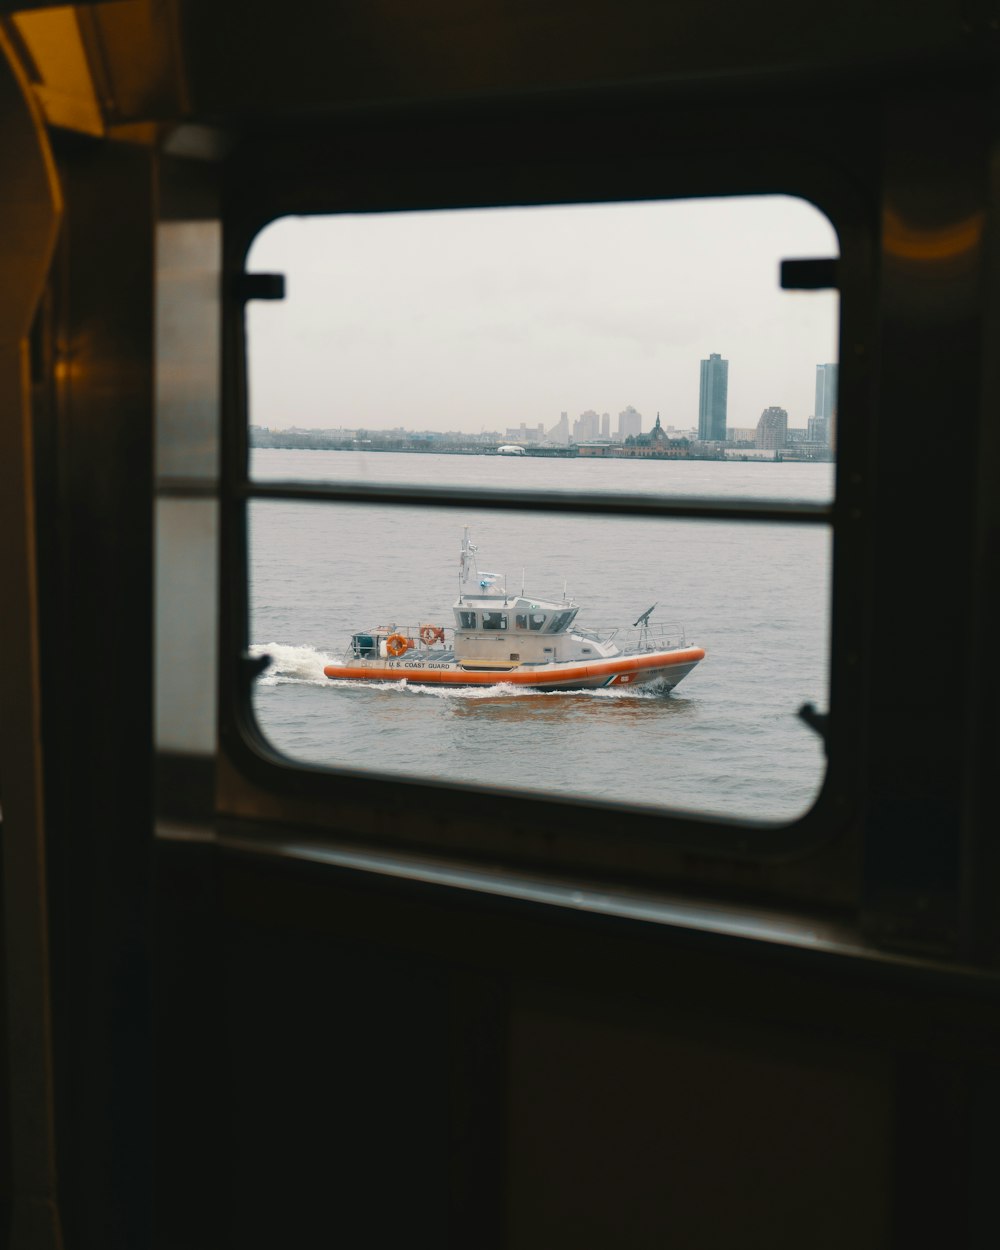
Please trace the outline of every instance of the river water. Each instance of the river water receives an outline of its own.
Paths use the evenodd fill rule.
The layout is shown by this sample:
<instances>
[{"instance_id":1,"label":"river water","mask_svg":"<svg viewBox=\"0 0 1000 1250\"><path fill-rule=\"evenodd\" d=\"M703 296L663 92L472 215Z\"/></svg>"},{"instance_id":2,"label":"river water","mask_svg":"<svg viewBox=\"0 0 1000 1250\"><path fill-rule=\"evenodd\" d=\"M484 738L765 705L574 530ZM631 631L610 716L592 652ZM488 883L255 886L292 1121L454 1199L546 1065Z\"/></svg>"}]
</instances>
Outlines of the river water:
<instances>
[{"instance_id":1,"label":"river water","mask_svg":"<svg viewBox=\"0 0 1000 1250\"><path fill-rule=\"evenodd\" d=\"M250 509L251 639L273 662L256 684L253 707L264 736L285 757L332 767L784 822L809 810L822 784L826 764L817 737L795 714L804 701L827 707L831 536L826 527L583 517L258 501ZM688 642L706 648L706 658L672 693L640 687L550 694L495 687L453 691L400 684L358 686L325 678L322 666L341 654L351 633L385 622L453 624L462 525L470 525L481 568L505 575L508 589L553 599L567 592L580 606L580 626L628 626L655 601L652 622L682 626ZM251 467L256 480L440 484L524 490L610 492L753 499L828 501L833 493L833 466L817 464L516 458L453 455L257 450Z\"/></svg>"}]
</instances>

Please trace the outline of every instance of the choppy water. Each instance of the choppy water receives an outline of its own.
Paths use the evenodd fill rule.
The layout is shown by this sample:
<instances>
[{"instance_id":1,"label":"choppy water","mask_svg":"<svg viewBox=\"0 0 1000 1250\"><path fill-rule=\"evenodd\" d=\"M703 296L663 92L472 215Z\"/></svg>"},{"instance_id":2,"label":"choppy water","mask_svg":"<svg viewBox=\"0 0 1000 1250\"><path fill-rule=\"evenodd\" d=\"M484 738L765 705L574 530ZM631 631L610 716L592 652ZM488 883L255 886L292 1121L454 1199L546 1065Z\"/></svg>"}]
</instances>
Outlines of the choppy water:
<instances>
[{"instance_id":1,"label":"choppy water","mask_svg":"<svg viewBox=\"0 0 1000 1250\"><path fill-rule=\"evenodd\" d=\"M825 763L817 738L795 715L804 700L827 706L830 535L824 527L661 521L367 507L258 501L251 508L251 638L273 661L256 686L254 706L263 733L281 753L310 763L774 820L790 820L809 808L822 785ZM564 584L581 607L581 626L628 625L655 600L654 622L683 624L688 642L704 646L708 656L673 693L637 688L546 694L504 687L448 690L407 685L358 686L325 678L322 666L340 655L351 632L383 622L452 624L462 524L471 525L482 568L507 574L508 587L540 596L561 596ZM394 482L771 499L827 500L832 492L832 465L564 460L330 452L256 451L253 472L259 479Z\"/></svg>"}]
</instances>

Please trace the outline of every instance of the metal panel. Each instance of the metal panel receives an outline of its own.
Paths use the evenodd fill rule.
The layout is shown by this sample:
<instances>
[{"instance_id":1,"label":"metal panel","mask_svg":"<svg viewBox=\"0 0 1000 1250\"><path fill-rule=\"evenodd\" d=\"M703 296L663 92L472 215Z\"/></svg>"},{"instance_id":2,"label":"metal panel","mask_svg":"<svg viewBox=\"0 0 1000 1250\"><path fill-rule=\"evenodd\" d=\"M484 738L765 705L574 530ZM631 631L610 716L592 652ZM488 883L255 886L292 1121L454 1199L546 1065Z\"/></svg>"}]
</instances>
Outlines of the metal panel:
<instances>
[{"instance_id":1,"label":"metal panel","mask_svg":"<svg viewBox=\"0 0 1000 1250\"><path fill-rule=\"evenodd\" d=\"M156 474L159 497L156 510L156 737L158 751L211 755L216 745L215 719L218 511L213 498L219 475L221 236L216 170L210 163L162 157L159 168L159 212L157 225L156 346ZM189 501L166 497L179 479L192 486L200 497Z\"/></svg>"},{"instance_id":2,"label":"metal panel","mask_svg":"<svg viewBox=\"0 0 1000 1250\"><path fill-rule=\"evenodd\" d=\"M158 478L217 479L218 471L220 313L219 276L221 257L221 227L218 219L161 220L157 228L156 331L157 343L156 402L157 417L156 472Z\"/></svg>"},{"instance_id":3,"label":"metal panel","mask_svg":"<svg viewBox=\"0 0 1000 1250\"><path fill-rule=\"evenodd\" d=\"M957 942L961 858L962 782L965 766L969 672L971 559L975 466L956 435L956 454L944 458L931 432L942 420L959 430L971 423L980 403L987 150L983 94L972 91L946 95L902 97L887 114L882 239L882 314L879 395L875 431L875 471L879 492L874 503L873 556L879 570L873 605L882 645L871 693L871 723L883 729L868 758L870 800L866 844L866 913L868 929L880 942L918 949L953 950ZM947 613L948 684L920 680L930 643L918 620L922 595ZM920 433L903 439L903 429Z\"/></svg>"},{"instance_id":4,"label":"metal panel","mask_svg":"<svg viewBox=\"0 0 1000 1250\"><path fill-rule=\"evenodd\" d=\"M106 105L109 121L123 123L155 120L174 121L188 113L186 87L181 60L175 3L171 0L118 0L117 3L94 5L80 14L82 28L91 38L92 53L100 62L108 94Z\"/></svg>"},{"instance_id":5,"label":"metal panel","mask_svg":"<svg viewBox=\"0 0 1000 1250\"><path fill-rule=\"evenodd\" d=\"M825 9L820 25L793 0L770 3L765 12L745 4L682 5L654 0L625 0L612 6L600 0L560 0L540 5L533 0L514 0L502 5L470 5L461 0L415 5L399 0L380 3L285 7L278 18L269 0L219 0L211 5L187 0L182 9L194 107L205 114L231 116L391 101L415 102L459 97L617 86L622 83L716 81L750 75L798 73L811 89L819 75L833 71L918 64L929 55L979 59L989 54L988 40L946 0L916 6L900 0L872 5L856 0Z\"/></svg>"},{"instance_id":6,"label":"metal panel","mask_svg":"<svg viewBox=\"0 0 1000 1250\"><path fill-rule=\"evenodd\" d=\"M997 420L996 398L1000 390L1000 304L996 298L1000 287L1000 147L995 130L1000 113L1000 99L994 87L988 106L993 126L989 156L984 272L987 290L983 321L982 373L977 427L970 431L969 453L975 447L976 478L975 483L976 515L973 579L970 606L972 619L969 688L970 735L966 761L964 832L962 954L996 965L1000 960L1000 910L995 906L1000 886L1000 828L996 819L996 766L1000 756L1000 655L996 644L1000 627L1000 492L996 487L1000 465L1000 424Z\"/></svg>"},{"instance_id":7,"label":"metal panel","mask_svg":"<svg viewBox=\"0 0 1000 1250\"><path fill-rule=\"evenodd\" d=\"M218 506L214 500L159 499L156 510L156 745L162 751L212 755L216 745L216 716L215 712L218 578L217 574Z\"/></svg>"}]
</instances>

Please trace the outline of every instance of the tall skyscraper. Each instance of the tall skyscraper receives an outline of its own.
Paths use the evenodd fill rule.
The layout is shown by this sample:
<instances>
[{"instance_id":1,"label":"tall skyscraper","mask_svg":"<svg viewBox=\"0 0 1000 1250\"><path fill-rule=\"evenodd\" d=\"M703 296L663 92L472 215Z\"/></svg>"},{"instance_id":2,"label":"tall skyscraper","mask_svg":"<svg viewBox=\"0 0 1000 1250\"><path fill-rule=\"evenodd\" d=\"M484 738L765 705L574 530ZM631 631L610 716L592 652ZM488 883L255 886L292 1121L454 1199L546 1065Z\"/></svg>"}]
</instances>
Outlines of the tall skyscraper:
<instances>
[{"instance_id":1,"label":"tall skyscraper","mask_svg":"<svg viewBox=\"0 0 1000 1250\"><path fill-rule=\"evenodd\" d=\"M835 421L837 408L838 365L834 363L816 365L816 384L815 417L826 418L826 441L828 446L832 446L834 442Z\"/></svg>"},{"instance_id":2,"label":"tall skyscraper","mask_svg":"<svg viewBox=\"0 0 1000 1250\"><path fill-rule=\"evenodd\" d=\"M589 409L580 414L573 426L573 442L580 442L590 441L599 437L599 429L600 417L594 410Z\"/></svg>"},{"instance_id":3,"label":"tall skyscraper","mask_svg":"<svg viewBox=\"0 0 1000 1250\"><path fill-rule=\"evenodd\" d=\"M561 414L560 421L548 431L547 437L549 442L562 445L567 445L570 440L570 433L568 417L568 413L564 411Z\"/></svg>"},{"instance_id":4,"label":"tall skyscraper","mask_svg":"<svg viewBox=\"0 0 1000 1250\"><path fill-rule=\"evenodd\" d=\"M625 410L620 411L618 421L618 441L624 442L629 436L638 436L641 432L641 415L632 405L628 405Z\"/></svg>"},{"instance_id":5,"label":"tall skyscraper","mask_svg":"<svg viewBox=\"0 0 1000 1250\"><path fill-rule=\"evenodd\" d=\"M761 449L770 449L775 450L783 448L786 444L787 438L787 423L788 415L786 410L777 406L771 406L764 410L758 422L756 437L756 448Z\"/></svg>"},{"instance_id":6,"label":"tall skyscraper","mask_svg":"<svg viewBox=\"0 0 1000 1250\"><path fill-rule=\"evenodd\" d=\"M728 384L728 360L717 353L711 353L708 359L701 362L698 438L702 441L722 441L726 440Z\"/></svg>"}]
</instances>

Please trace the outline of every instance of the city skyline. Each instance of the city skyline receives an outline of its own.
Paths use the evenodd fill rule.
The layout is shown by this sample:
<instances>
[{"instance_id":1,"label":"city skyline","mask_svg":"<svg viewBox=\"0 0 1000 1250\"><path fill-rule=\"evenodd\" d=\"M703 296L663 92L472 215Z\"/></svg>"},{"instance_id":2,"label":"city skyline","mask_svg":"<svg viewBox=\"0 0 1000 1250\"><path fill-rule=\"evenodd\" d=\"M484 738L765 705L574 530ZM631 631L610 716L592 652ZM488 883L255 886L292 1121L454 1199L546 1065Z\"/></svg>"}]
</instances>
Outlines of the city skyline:
<instances>
[{"instance_id":1,"label":"city skyline","mask_svg":"<svg viewBox=\"0 0 1000 1250\"><path fill-rule=\"evenodd\" d=\"M247 269L287 274L287 300L248 305L251 423L277 427L457 430L471 433L520 425L553 427L562 412L612 414L632 405L650 426L658 411L665 425L698 427L700 361L720 352L730 361L728 423L749 426L766 405L781 405L802 426L814 412L815 363L837 359L837 294L830 292L782 292L777 282L782 258L837 255L836 237L827 219L805 202L774 196L760 199L284 219L264 230L251 249Z\"/></svg>"},{"instance_id":2,"label":"city skyline","mask_svg":"<svg viewBox=\"0 0 1000 1250\"><path fill-rule=\"evenodd\" d=\"M614 432L610 413L599 414L593 409L585 410L572 420L568 411L561 411L559 421L546 430L544 421L532 426L522 420L519 425L488 431L424 430L398 425L370 432L405 433L409 435L481 433L541 443L562 444L598 441L623 442L631 437L648 433L653 426L662 424L659 410L646 429L646 415L629 405L618 413ZM723 442L760 429L760 420L740 427L727 419L725 399L728 361L713 353L708 360L701 360L701 402L697 423L665 423L664 428L698 441ZM816 364L817 415L811 414L797 426L791 423L787 410L770 404L761 415L782 412L786 429L808 432L809 441L829 442L837 408L837 364ZM367 432L370 427L277 425L261 425L251 422L251 428L283 432L312 430L329 434ZM723 387L713 387L710 380L713 367L722 377ZM713 389L717 403L712 404Z\"/></svg>"}]
</instances>

